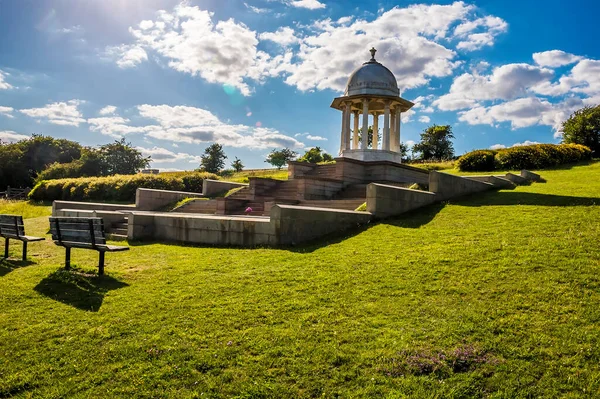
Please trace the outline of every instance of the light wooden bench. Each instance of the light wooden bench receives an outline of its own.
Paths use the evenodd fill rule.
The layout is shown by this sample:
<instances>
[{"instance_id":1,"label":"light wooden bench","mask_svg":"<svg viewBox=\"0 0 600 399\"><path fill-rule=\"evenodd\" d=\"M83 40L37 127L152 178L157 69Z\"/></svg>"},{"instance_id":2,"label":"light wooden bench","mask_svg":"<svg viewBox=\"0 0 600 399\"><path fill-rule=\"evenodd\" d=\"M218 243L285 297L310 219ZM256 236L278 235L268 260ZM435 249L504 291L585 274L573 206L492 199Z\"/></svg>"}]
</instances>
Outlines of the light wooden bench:
<instances>
[{"instance_id":1,"label":"light wooden bench","mask_svg":"<svg viewBox=\"0 0 600 399\"><path fill-rule=\"evenodd\" d=\"M98 275L104 275L104 261L106 252L128 251L130 247L107 245L106 240L104 226L102 218L53 217L50 217L50 229L54 243L65 248L66 252L65 269L70 269L71 248L76 248L94 250L99 252Z\"/></svg>"},{"instance_id":2,"label":"light wooden bench","mask_svg":"<svg viewBox=\"0 0 600 399\"><path fill-rule=\"evenodd\" d=\"M22 216L12 215L0 215L0 237L5 238L5 249L4 258L9 258L9 243L10 239L18 240L23 243L22 259L26 262L27 254L27 246L29 242L43 241L46 238L29 236L25 235L24 225Z\"/></svg>"}]
</instances>

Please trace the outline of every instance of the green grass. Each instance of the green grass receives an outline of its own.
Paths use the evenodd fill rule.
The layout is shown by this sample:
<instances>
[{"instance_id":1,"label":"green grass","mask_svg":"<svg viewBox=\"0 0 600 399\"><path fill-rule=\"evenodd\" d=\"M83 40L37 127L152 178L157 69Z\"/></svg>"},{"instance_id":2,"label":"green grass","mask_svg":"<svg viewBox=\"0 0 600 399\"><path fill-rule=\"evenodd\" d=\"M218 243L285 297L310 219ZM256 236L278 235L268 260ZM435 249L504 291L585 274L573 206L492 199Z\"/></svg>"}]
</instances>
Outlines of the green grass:
<instances>
[{"instance_id":1,"label":"green grass","mask_svg":"<svg viewBox=\"0 0 600 399\"><path fill-rule=\"evenodd\" d=\"M243 171L236 173L230 177L224 177L223 180L234 182L243 183L249 183L249 177L259 177L275 179L280 180L288 180L288 172L287 168L284 168L280 170L274 169L258 169Z\"/></svg>"},{"instance_id":2,"label":"green grass","mask_svg":"<svg viewBox=\"0 0 600 399\"><path fill-rule=\"evenodd\" d=\"M0 199L0 214L9 214L20 215L24 218L33 218L37 217L50 216L52 212L51 205L46 203L36 202L16 201L12 201L4 200Z\"/></svg>"},{"instance_id":3,"label":"green grass","mask_svg":"<svg viewBox=\"0 0 600 399\"><path fill-rule=\"evenodd\" d=\"M61 272L64 252L49 241L30 244L31 264L11 260L0 264L0 397L37 398L290 398L294 397L393 398L595 398L600 388L600 162L584 166L541 172L548 182L519 187L513 191L493 192L438 205L337 238L295 248L253 249L206 248L160 244L134 244L128 253L107 254L107 277L93 278L96 253L74 249L72 258L80 273ZM25 220L30 234L46 234L48 227L46 216ZM15 245L12 254L17 257L20 249Z\"/></svg>"}]
</instances>

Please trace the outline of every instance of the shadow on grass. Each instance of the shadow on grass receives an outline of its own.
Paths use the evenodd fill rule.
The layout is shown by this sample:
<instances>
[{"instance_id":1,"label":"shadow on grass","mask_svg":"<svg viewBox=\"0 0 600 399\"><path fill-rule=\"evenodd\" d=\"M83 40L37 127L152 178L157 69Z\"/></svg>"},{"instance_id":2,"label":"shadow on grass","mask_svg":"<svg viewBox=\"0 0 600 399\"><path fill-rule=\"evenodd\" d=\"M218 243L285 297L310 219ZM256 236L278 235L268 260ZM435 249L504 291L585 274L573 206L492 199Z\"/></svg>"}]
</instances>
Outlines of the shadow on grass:
<instances>
[{"instance_id":1,"label":"shadow on grass","mask_svg":"<svg viewBox=\"0 0 600 399\"><path fill-rule=\"evenodd\" d=\"M544 194L524 192L515 192L501 191L493 193L486 193L486 195L468 197L464 200L455 201L457 205L468 206L487 206L510 205L558 206L559 207L572 206L587 206L600 205L600 198L594 197L587 197L567 196L548 194Z\"/></svg>"},{"instance_id":2,"label":"shadow on grass","mask_svg":"<svg viewBox=\"0 0 600 399\"><path fill-rule=\"evenodd\" d=\"M42 280L34 289L35 291L54 300L67 304L82 310L96 312L100 309L105 295L110 291L128 286L128 284L117 280L109 276L101 276L85 274L75 270L68 271L63 269L59 269Z\"/></svg>"},{"instance_id":3,"label":"shadow on grass","mask_svg":"<svg viewBox=\"0 0 600 399\"><path fill-rule=\"evenodd\" d=\"M13 260L2 258L0 260L0 277L4 276L13 271L17 269L29 266L36 263L31 261Z\"/></svg>"}]
</instances>

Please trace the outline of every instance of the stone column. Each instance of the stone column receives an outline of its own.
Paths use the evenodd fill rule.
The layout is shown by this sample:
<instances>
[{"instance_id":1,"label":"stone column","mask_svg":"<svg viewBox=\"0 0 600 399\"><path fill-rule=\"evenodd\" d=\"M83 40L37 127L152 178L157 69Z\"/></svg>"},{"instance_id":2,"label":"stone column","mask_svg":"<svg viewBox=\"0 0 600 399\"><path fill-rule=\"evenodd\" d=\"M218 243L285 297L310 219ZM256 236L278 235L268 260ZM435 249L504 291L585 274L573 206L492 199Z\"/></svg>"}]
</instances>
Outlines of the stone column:
<instances>
[{"instance_id":1,"label":"stone column","mask_svg":"<svg viewBox=\"0 0 600 399\"><path fill-rule=\"evenodd\" d=\"M354 111L354 127L353 136L352 149L358 149L358 140L359 120L359 111Z\"/></svg>"},{"instance_id":2,"label":"stone column","mask_svg":"<svg viewBox=\"0 0 600 399\"><path fill-rule=\"evenodd\" d=\"M390 151L395 151L396 145L396 116L396 112L395 110L391 110L390 125Z\"/></svg>"},{"instance_id":3,"label":"stone column","mask_svg":"<svg viewBox=\"0 0 600 399\"><path fill-rule=\"evenodd\" d=\"M378 149L378 118L379 116L377 112L373 112L373 136L372 149Z\"/></svg>"},{"instance_id":4,"label":"stone column","mask_svg":"<svg viewBox=\"0 0 600 399\"><path fill-rule=\"evenodd\" d=\"M348 151L351 147L350 136L350 132L351 110L351 104L352 103L348 102L345 105L346 118L345 127L345 144L344 149Z\"/></svg>"},{"instance_id":5,"label":"stone column","mask_svg":"<svg viewBox=\"0 0 600 399\"><path fill-rule=\"evenodd\" d=\"M346 113L345 106L343 106L342 111L341 135L341 137L339 153L340 156L345 148L345 143L346 125L345 127L346 121Z\"/></svg>"},{"instance_id":6,"label":"stone column","mask_svg":"<svg viewBox=\"0 0 600 399\"><path fill-rule=\"evenodd\" d=\"M368 139L369 117L369 100L367 99L363 99L363 116L362 139L362 144L361 148L364 150L368 149Z\"/></svg>"},{"instance_id":7,"label":"stone column","mask_svg":"<svg viewBox=\"0 0 600 399\"><path fill-rule=\"evenodd\" d=\"M399 108L396 113L396 128L395 132L396 138L396 152L400 152L400 146L401 140L400 142L401 134L400 136L401 116L401 112Z\"/></svg>"},{"instance_id":8,"label":"stone column","mask_svg":"<svg viewBox=\"0 0 600 399\"><path fill-rule=\"evenodd\" d=\"M384 111L384 129L382 135L382 149L385 150L389 151L390 149L390 103L386 101Z\"/></svg>"}]
</instances>

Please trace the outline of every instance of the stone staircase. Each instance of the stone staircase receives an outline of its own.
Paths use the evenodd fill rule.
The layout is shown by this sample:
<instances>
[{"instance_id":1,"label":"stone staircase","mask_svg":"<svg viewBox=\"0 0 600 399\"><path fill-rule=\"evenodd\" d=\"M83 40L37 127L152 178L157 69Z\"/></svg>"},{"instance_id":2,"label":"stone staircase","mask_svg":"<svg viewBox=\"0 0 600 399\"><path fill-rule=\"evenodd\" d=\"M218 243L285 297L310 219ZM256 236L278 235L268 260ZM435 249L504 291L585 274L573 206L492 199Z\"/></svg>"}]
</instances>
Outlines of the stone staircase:
<instances>
[{"instance_id":1,"label":"stone staircase","mask_svg":"<svg viewBox=\"0 0 600 399\"><path fill-rule=\"evenodd\" d=\"M367 184L353 184L346 187L336 194L333 199L339 200L352 199L361 199L364 203L366 199L366 194Z\"/></svg>"},{"instance_id":2,"label":"stone staircase","mask_svg":"<svg viewBox=\"0 0 600 399\"><path fill-rule=\"evenodd\" d=\"M336 164L327 164L325 165L319 165L316 167L311 171L305 174L307 176L317 176L322 177L335 178L336 172Z\"/></svg>"},{"instance_id":3,"label":"stone staircase","mask_svg":"<svg viewBox=\"0 0 600 399\"><path fill-rule=\"evenodd\" d=\"M128 236L128 217L124 216L123 219L112 223L110 226L105 226L106 230L107 238L111 240L118 241L123 241L127 240Z\"/></svg>"}]
</instances>

